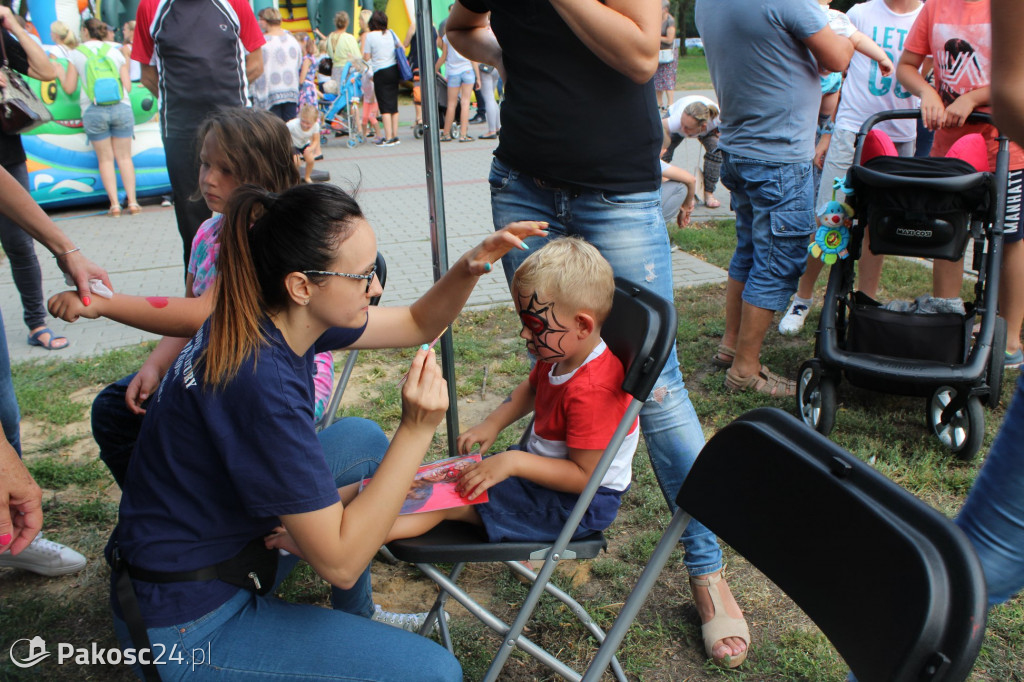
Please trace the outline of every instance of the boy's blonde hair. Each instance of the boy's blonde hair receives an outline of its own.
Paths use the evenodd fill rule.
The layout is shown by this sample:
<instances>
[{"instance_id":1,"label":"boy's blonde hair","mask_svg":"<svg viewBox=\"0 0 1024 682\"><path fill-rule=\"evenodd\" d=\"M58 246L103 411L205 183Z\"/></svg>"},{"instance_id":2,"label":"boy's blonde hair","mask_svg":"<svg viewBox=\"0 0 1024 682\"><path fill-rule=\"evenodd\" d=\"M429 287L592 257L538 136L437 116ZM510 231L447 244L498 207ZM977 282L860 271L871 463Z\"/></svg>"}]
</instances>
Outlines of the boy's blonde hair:
<instances>
[{"instance_id":1,"label":"boy's blonde hair","mask_svg":"<svg viewBox=\"0 0 1024 682\"><path fill-rule=\"evenodd\" d=\"M319 117L319 111L315 105L309 104L307 103L302 106L299 112L299 119L305 118L307 119L314 118L314 119Z\"/></svg>"},{"instance_id":2,"label":"boy's blonde hair","mask_svg":"<svg viewBox=\"0 0 1024 682\"><path fill-rule=\"evenodd\" d=\"M519 293L535 292L544 297L552 299L557 306L574 314L583 310L592 313L598 326L602 325L607 318L612 308L615 287L612 267L594 246L579 238L566 237L553 240L525 259L516 271L512 281L513 290Z\"/></svg>"}]
</instances>

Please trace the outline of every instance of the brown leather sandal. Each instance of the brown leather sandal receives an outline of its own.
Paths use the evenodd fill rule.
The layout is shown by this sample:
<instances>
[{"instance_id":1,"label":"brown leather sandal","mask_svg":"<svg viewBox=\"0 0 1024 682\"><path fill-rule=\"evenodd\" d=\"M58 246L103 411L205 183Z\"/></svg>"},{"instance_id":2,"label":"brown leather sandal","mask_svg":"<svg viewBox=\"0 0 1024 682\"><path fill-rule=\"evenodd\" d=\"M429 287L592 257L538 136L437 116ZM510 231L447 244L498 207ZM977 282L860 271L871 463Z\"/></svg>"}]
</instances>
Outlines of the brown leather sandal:
<instances>
[{"instance_id":1,"label":"brown leather sandal","mask_svg":"<svg viewBox=\"0 0 1024 682\"><path fill-rule=\"evenodd\" d=\"M710 362L715 367L727 369L731 367L736 353L735 349L728 347L723 344L719 344L714 355L712 357Z\"/></svg>"},{"instance_id":2,"label":"brown leather sandal","mask_svg":"<svg viewBox=\"0 0 1024 682\"><path fill-rule=\"evenodd\" d=\"M794 397L796 393L796 382L771 372L766 366L762 365L758 373L747 377L743 377L735 373L732 368L726 370L725 384L727 388L735 391L752 390L775 397Z\"/></svg>"}]
</instances>

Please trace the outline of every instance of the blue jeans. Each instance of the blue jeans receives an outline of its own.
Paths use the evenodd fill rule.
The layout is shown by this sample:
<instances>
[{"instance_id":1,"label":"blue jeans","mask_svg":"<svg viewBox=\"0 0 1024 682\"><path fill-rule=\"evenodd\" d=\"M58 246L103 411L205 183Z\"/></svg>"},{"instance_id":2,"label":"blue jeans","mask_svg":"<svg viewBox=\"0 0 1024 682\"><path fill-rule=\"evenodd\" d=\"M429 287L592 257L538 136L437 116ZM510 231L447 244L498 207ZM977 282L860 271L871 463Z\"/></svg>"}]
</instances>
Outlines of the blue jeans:
<instances>
[{"instance_id":1,"label":"blue jeans","mask_svg":"<svg viewBox=\"0 0 1024 682\"><path fill-rule=\"evenodd\" d=\"M1021 445L1024 441L1024 376L1021 376L1001 427L966 501L955 521L971 541L981 561L987 583L989 607L1005 602L1024 586L1024 452Z\"/></svg>"},{"instance_id":2,"label":"blue jeans","mask_svg":"<svg viewBox=\"0 0 1024 682\"><path fill-rule=\"evenodd\" d=\"M811 163L778 163L742 157L723 151L722 183L731 191L731 203L736 219L737 246L729 266L728 274L731 279L744 284L742 297L745 302L762 309L781 310L786 309L806 265L809 238L816 228L813 206L815 186L812 181Z\"/></svg>"},{"instance_id":3,"label":"blue jeans","mask_svg":"<svg viewBox=\"0 0 1024 682\"><path fill-rule=\"evenodd\" d=\"M83 128L90 142L100 141L111 137L132 139L134 130L134 116L131 106L122 102L117 104L105 106L99 105L90 105L82 115Z\"/></svg>"},{"instance_id":4,"label":"blue jeans","mask_svg":"<svg viewBox=\"0 0 1024 682\"><path fill-rule=\"evenodd\" d=\"M12 380L10 359L6 339L2 313L0 313L0 422L7 440L21 456L20 433L20 414Z\"/></svg>"},{"instance_id":5,"label":"blue jeans","mask_svg":"<svg viewBox=\"0 0 1024 682\"><path fill-rule=\"evenodd\" d=\"M167 627L148 628L147 632L155 654L163 651L165 664L157 667L164 682L215 680L354 680L463 680L459 662L445 649L427 638L353 614L312 605L294 604L272 596L259 596L241 589L236 595L217 608L194 621ZM122 648L134 648L126 624L114 615L114 629ZM285 577L294 563L281 561L277 584Z\"/></svg>"},{"instance_id":6,"label":"blue jeans","mask_svg":"<svg viewBox=\"0 0 1024 682\"><path fill-rule=\"evenodd\" d=\"M527 240L531 250L536 250L548 240L569 235L582 237L597 247L611 264L616 275L644 285L667 300L673 301L672 267L668 237L661 211L659 189L633 194L623 194L555 187L512 169L494 158L489 177L491 191L493 224L496 230L517 220L536 220L549 222L548 238L532 237ZM671 511L676 509L675 499L684 479L704 444L702 429L683 382L676 354L672 352L640 414L640 422L654 472ZM714 533L693 519L681 539L685 550L685 563L690 574L699 576L718 571L722 566L722 554ZM510 282L515 270L531 251L514 250L502 258L506 279Z\"/></svg>"}]
</instances>

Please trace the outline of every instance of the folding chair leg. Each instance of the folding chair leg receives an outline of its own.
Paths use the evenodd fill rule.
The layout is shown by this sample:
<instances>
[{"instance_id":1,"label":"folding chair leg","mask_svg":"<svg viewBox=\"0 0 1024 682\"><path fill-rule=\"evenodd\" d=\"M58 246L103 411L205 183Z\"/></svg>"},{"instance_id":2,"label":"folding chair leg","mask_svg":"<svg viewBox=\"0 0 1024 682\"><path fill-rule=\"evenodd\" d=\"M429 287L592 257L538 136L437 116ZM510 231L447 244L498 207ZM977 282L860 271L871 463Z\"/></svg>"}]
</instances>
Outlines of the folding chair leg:
<instances>
[{"instance_id":1,"label":"folding chair leg","mask_svg":"<svg viewBox=\"0 0 1024 682\"><path fill-rule=\"evenodd\" d=\"M548 581L544 586L544 591L564 604L601 645L606 639L606 634L594 621L585 608L581 605L570 595ZM504 562L510 569L533 582L537 582L538 574L527 568L517 561ZM613 652L611 663L612 670L618 680L626 682L625 674Z\"/></svg>"},{"instance_id":2,"label":"folding chair leg","mask_svg":"<svg viewBox=\"0 0 1024 682\"><path fill-rule=\"evenodd\" d=\"M677 510L645 567L636 585L630 593L621 611L583 677L583 682L596 682L601 679L605 670L614 658L615 653L640 610L692 517L681 510Z\"/></svg>"},{"instance_id":3,"label":"folding chair leg","mask_svg":"<svg viewBox=\"0 0 1024 682\"><path fill-rule=\"evenodd\" d=\"M474 616L493 631L503 636L509 629L508 625L492 613L483 607L461 588L449 580L448 576L430 564L416 564L419 569L432 580L438 584L440 588L454 598ZM580 674L568 667L544 649L527 638L521 635L515 644L528 654L550 668L557 674L573 682L579 682Z\"/></svg>"}]
</instances>

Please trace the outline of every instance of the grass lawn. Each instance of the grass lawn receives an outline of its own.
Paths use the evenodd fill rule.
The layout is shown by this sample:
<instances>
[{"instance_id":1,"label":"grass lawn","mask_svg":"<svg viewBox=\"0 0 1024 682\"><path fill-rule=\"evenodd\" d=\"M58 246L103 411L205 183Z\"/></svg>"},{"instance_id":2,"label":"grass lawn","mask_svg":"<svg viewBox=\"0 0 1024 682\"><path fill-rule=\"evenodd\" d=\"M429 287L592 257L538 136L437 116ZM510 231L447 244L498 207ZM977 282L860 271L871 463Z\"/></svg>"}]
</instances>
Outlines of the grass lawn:
<instances>
[{"instance_id":1,"label":"grass lawn","mask_svg":"<svg viewBox=\"0 0 1024 682\"><path fill-rule=\"evenodd\" d=\"M681 55L678 61L676 90L690 90L713 89L707 66L706 57L702 54L689 54L685 56Z\"/></svg>"},{"instance_id":2,"label":"grass lawn","mask_svg":"<svg viewBox=\"0 0 1024 682\"><path fill-rule=\"evenodd\" d=\"M102 558L102 548L117 516L118 489L97 457L88 426L88 406L97 389L139 366L149 345L90 359L15 366L15 381L25 420L26 461L45 489L46 534L85 553L91 561L78 575L50 579L0 568L0 644L9 648L14 639L37 636L81 646L114 647L107 602L109 572ZM695 612L679 557L672 559L619 654L632 680L843 680L845 664L820 632L776 587L726 547L730 583L747 615L754 639L749 659L739 671L722 672L705 661ZM842 385L833 439L944 514L956 513L983 459L967 463L949 457L927 431L922 400L875 394ZM556 581L580 600L604 627L613 619L656 543L668 515L642 445L634 461L634 483L609 534L610 552L591 562L563 562ZM712 285L677 290L679 356L689 392L708 438L744 411L767 404L795 412L795 401L729 393L723 386L723 374L708 364L723 328L724 286ZM454 326L460 421L464 428L486 415L528 371L528 360L518 334L519 322L510 308L463 314ZM409 363L410 350L363 352L343 405L344 414L372 417L392 433L400 417L400 400L395 384ZM1024 597L991 611L984 645L971 680L1024 682ZM373 564L375 599L389 610L424 611L434 596L433 586L412 567L381 562ZM558 651L563 660L583 662L594 652L590 639L559 607L544 600L529 631L534 641ZM499 642L456 605L450 607L456 649L468 680L479 679ZM525 594L525 587L492 566L470 566L462 581L498 615L507 617ZM15 669L6 656L0 656L0 680L133 680L123 666L57 666L52 657L29 671ZM680 247L720 266L732 252L731 222L698 225L672 234ZM765 360L773 369L792 376L812 352L814 315L798 337L782 337L772 330L766 339ZM895 260L884 269L883 292L886 298L912 298L929 287L930 273L915 263ZM328 589L307 567L295 573L281 590L286 599L326 605ZM546 670L515 654L501 679L521 681L550 678ZM1003 408L986 411L985 455L1002 417ZM441 457L447 444L441 428L429 456ZM519 432L509 429L495 446L497 450L516 439ZM1013 375L1004 383L1004 406L1012 391ZM828 565L810 565L808 572L829 571Z\"/></svg>"}]
</instances>

